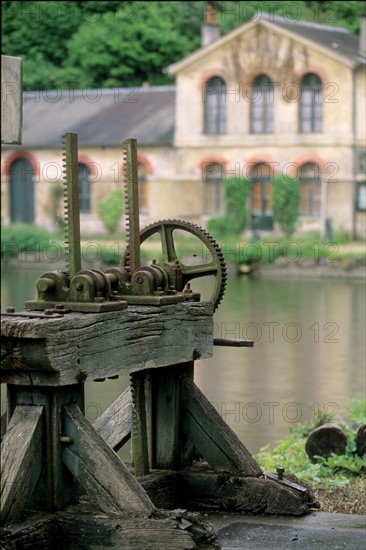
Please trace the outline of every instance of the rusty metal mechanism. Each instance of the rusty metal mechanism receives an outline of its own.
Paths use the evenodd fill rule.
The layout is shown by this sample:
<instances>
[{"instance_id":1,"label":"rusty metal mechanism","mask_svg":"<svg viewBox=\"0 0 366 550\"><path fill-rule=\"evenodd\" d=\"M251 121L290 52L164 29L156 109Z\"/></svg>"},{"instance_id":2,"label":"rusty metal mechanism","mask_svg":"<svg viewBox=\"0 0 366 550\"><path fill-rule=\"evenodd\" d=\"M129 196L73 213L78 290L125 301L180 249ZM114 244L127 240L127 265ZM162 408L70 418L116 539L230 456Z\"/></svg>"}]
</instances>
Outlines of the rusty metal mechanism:
<instances>
[{"instance_id":1,"label":"rusty metal mechanism","mask_svg":"<svg viewBox=\"0 0 366 550\"><path fill-rule=\"evenodd\" d=\"M186 300L200 301L200 294L192 291L189 284L192 279L208 276L214 276L213 290L210 299L216 309L224 294L226 283L226 268L223 255L218 245L205 230L189 222L178 220L163 220L148 226L141 233L139 227L139 207L137 161L137 144L135 139L129 139L123 142L127 247L119 267L113 267L106 270L81 270L78 171L77 134L69 133L64 136L64 166L65 182L64 193L65 215L65 247L67 255L66 269L62 271L51 271L43 274L36 284L38 295L37 300L26 301L26 308L32 310L43 310L63 306L71 311L89 312L110 311L124 309L129 304L162 305L182 302ZM179 259L175 248L174 233L178 229L197 238L209 261L193 265L187 265ZM140 247L144 241L159 234L162 248L162 261L158 263L154 259L150 265L141 266Z\"/></svg>"}]
</instances>

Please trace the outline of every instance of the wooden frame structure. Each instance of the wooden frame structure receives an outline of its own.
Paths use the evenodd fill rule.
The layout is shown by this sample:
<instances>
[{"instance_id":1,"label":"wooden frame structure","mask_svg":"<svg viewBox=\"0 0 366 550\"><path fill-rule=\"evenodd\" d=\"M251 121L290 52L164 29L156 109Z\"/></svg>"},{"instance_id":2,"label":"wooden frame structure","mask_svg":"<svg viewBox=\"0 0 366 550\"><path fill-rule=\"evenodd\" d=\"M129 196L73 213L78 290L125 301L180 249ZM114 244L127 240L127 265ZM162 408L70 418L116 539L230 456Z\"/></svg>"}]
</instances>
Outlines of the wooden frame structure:
<instances>
[{"instance_id":1,"label":"wooden frame structure","mask_svg":"<svg viewBox=\"0 0 366 550\"><path fill-rule=\"evenodd\" d=\"M308 511L309 505L303 495L286 486L264 478L260 467L195 384L193 380L194 360L213 356L212 303L186 302L167 306L133 306L121 311L104 313L67 313L63 315L28 317L4 316L1 322L2 363L1 381L7 383L8 403L6 430L2 444L1 508L2 522L9 524L32 508L54 513L78 502L81 486L104 512L147 518L157 513L157 509L177 506L226 508L300 515ZM118 376L123 373L131 374L131 386L92 425L84 416L84 381ZM132 436L134 476L115 452ZM210 466L189 469L197 450Z\"/></svg>"}]
</instances>

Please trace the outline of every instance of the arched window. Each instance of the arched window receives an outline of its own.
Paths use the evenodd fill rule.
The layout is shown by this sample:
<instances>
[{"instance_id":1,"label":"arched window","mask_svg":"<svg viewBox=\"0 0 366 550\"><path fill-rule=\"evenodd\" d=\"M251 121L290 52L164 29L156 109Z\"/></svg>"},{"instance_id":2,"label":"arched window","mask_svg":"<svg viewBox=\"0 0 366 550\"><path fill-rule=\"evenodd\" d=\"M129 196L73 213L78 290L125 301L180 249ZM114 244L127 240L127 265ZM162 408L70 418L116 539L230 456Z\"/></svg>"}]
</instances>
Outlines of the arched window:
<instances>
[{"instance_id":1,"label":"arched window","mask_svg":"<svg viewBox=\"0 0 366 550\"><path fill-rule=\"evenodd\" d=\"M301 84L300 115L300 133L322 133L323 104L323 98L322 83L319 77L313 73L308 73L303 78Z\"/></svg>"},{"instance_id":2,"label":"arched window","mask_svg":"<svg viewBox=\"0 0 366 550\"><path fill-rule=\"evenodd\" d=\"M273 85L271 79L265 75L260 75L254 79L253 84L251 98L251 133L255 134L262 133L273 133Z\"/></svg>"},{"instance_id":3,"label":"arched window","mask_svg":"<svg viewBox=\"0 0 366 550\"><path fill-rule=\"evenodd\" d=\"M148 212L148 189L147 172L147 168L145 164L141 162L138 162L138 172L139 194L139 205L140 213L145 214Z\"/></svg>"},{"instance_id":4,"label":"arched window","mask_svg":"<svg viewBox=\"0 0 366 550\"><path fill-rule=\"evenodd\" d=\"M78 168L79 184L80 208L80 213L90 213L91 209L91 200L90 177L90 171L87 165L79 162Z\"/></svg>"},{"instance_id":5,"label":"arched window","mask_svg":"<svg viewBox=\"0 0 366 550\"><path fill-rule=\"evenodd\" d=\"M11 163L9 171L10 219L12 223L20 222L29 223L34 223L34 170L32 164L25 158L18 158Z\"/></svg>"},{"instance_id":6,"label":"arched window","mask_svg":"<svg viewBox=\"0 0 366 550\"><path fill-rule=\"evenodd\" d=\"M315 163L307 163L302 165L299 172L300 192L300 202L299 213L302 215L310 215L315 216L320 215L321 201L321 177L319 165Z\"/></svg>"},{"instance_id":7,"label":"arched window","mask_svg":"<svg viewBox=\"0 0 366 550\"><path fill-rule=\"evenodd\" d=\"M204 134L222 134L226 133L226 83L219 77L212 77L206 82L204 92Z\"/></svg>"},{"instance_id":8,"label":"arched window","mask_svg":"<svg viewBox=\"0 0 366 550\"><path fill-rule=\"evenodd\" d=\"M213 162L205 165L203 173L203 185L204 183L203 192L203 203L204 207L203 209L205 214L219 214L223 213L225 209L224 194L224 175L225 173L222 164Z\"/></svg>"}]
</instances>

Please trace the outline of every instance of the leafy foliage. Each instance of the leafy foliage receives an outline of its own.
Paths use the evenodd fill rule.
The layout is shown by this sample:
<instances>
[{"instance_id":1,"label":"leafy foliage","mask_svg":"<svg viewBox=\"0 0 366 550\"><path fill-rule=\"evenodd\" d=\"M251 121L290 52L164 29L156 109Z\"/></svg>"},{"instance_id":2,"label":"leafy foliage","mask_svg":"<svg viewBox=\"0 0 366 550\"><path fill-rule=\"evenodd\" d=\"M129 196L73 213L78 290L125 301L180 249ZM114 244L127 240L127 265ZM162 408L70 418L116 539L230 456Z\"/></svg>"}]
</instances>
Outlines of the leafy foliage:
<instances>
[{"instance_id":1,"label":"leafy foliage","mask_svg":"<svg viewBox=\"0 0 366 550\"><path fill-rule=\"evenodd\" d=\"M226 235L239 235L245 230L247 222L247 208L246 203L250 180L243 178L230 177L225 182L225 215L211 219L208 223L208 230L214 234L219 236Z\"/></svg>"},{"instance_id":2,"label":"leafy foliage","mask_svg":"<svg viewBox=\"0 0 366 550\"><path fill-rule=\"evenodd\" d=\"M299 188L298 180L286 176L282 174L278 174L273 178L272 205L274 219L279 222L281 229L288 238L293 234L298 216Z\"/></svg>"},{"instance_id":3,"label":"leafy foliage","mask_svg":"<svg viewBox=\"0 0 366 550\"><path fill-rule=\"evenodd\" d=\"M44 228L33 224L18 223L7 226L1 227L1 257L6 258L17 257L20 252L29 251L40 251L51 243L54 236Z\"/></svg>"},{"instance_id":4,"label":"leafy foliage","mask_svg":"<svg viewBox=\"0 0 366 550\"><path fill-rule=\"evenodd\" d=\"M120 189L116 189L113 191L103 199L98 202L97 206L99 214L109 234L113 234L116 230L124 210L124 206L122 197Z\"/></svg>"},{"instance_id":5,"label":"leafy foliage","mask_svg":"<svg viewBox=\"0 0 366 550\"><path fill-rule=\"evenodd\" d=\"M162 71L165 67L184 57L199 47L201 27L205 2L185 1L148 2L144 1L127 2L110 0L81 2L60 0L62 1L3 1L2 39L3 53L23 57L23 84L25 90L118 86L123 87L140 85L147 80L151 84L170 83L169 76ZM269 9L256 1L241 1L213 2L216 11L217 21L223 34L245 23L258 11L269 11L275 15L344 27L356 33L359 26L359 15L364 10L362 1L334 1L297 1L295 10L293 3L284 1L272 2Z\"/></svg>"},{"instance_id":6,"label":"leafy foliage","mask_svg":"<svg viewBox=\"0 0 366 550\"><path fill-rule=\"evenodd\" d=\"M289 436L284 440L279 441L274 449L270 450L268 445L260 450L255 457L261 466L268 471L274 471L279 464L285 468L286 472L297 475L300 479L313 485L331 488L346 486L352 480L354 475L366 475L366 455L360 457L355 454L355 430L347 424L341 424L348 436L348 444L344 455L332 455L327 459L318 456L315 464L310 461L305 451L305 443L307 437L314 427L329 421L326 416L322 418L318 416L312 424L299 424L291 429ZM359 411L365 411L366 405L366 400L353 400L347 411L352 415L347 420L352 423L355 419L359 419Z\"/></svg>"}]
</instances>

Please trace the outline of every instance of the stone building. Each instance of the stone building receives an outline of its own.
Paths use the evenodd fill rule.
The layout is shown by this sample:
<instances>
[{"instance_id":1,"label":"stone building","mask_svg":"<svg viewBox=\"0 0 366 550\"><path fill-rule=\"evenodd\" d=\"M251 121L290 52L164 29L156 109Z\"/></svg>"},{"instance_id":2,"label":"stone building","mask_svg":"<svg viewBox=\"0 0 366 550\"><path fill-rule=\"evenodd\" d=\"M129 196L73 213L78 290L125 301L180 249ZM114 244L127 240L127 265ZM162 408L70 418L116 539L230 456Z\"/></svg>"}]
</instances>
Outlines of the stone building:
<instances>
[{"instance_id":1,"label":"stone building","mask_svg":"<svg viewBox=\"0 0 366 550\"><path fill-rule=\"evenodd\" d=\"M250 223L262 232L276 231L271 208L272 178L277 172L296 177L300 180L300 215L297 231L319 230L324 233L326 225L359 238L365 238L366 216L365 41L365 19L358 39L345 29L262 14L223 37L214 21L204 23L202 30L202 47L166 69L176 79L176 85L122 89L40 91L24 94L22 146L3 147L2 174L2 219L6 222L24 221L52 227L61 210L57 200L61 176L61 138L68 131L78 132L82 231L86 234L104 231L97 210L97 202L113 189L123 184L121 142L129 136L138 139L141 225L164 218L181 218L205 225L207 219L224 212L225 179L231 176L249 177L252 182L247 206L250 212Z\"/></svg>"}]
</instances>

